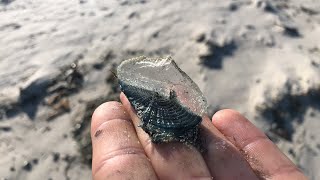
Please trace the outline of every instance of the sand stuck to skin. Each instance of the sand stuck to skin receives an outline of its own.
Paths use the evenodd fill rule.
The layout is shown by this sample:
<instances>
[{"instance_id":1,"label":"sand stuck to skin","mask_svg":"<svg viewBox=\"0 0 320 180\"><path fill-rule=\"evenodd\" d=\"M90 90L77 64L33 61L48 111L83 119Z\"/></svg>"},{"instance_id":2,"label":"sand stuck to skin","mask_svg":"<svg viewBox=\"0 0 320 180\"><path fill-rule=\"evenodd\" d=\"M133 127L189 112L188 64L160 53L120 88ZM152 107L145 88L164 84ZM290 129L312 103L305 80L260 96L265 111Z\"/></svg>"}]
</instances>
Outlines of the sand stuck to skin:
<instances>
[{"instance_id":1,"label":"sand stuck to skin","mask_svg":"<svg viewBox=\"0 0 320 180\"><path fill-rule=\"evenodd\" d=\"M91 166L90 119L93 111L101 102L118 99L119 88L112 72L122 60L142 55L155 57L171 55L182 69L198 84L208 101L210 115L222 108L232 108L241 112L266 133L281 149L295 163L312 179L320 179L320 121L320 1L312 0L281 0L277 1L255 0L170 1L128 0L115 1L89 0L72 1L60 0L1 0L0 6L0 179L91 179Z\"/></svg>"}]
</instances>

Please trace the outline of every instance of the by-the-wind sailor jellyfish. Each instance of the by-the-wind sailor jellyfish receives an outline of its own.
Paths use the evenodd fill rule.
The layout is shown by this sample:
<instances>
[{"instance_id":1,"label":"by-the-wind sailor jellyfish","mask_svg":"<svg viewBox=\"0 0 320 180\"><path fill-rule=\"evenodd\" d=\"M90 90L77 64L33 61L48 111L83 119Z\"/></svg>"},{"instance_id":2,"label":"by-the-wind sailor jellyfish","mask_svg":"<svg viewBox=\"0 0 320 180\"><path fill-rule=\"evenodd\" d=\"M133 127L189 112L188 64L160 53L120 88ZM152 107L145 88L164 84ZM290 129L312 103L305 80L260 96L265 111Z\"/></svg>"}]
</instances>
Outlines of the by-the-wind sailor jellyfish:
<instances>
[{"instance_id":1,"label":"by-the-wind sailor jellyfish","mask_svg":"<svg viewBox=\"0 0 320 180\"><path fill-rule=\"evenodd\" d=\"M141 120L140 126L144 131L150 135L152 142L156 143L171 142L185 142L191 144L196 144L198 140L199 126L202 120L202 115L206 112L207 106L205 98L197 86L186 73L180 69L171 57L163 58L148 58L143 56L123 61L118 67L117 74L121 90L126 96L137 113L138 116Z\"/></svg>"}]
</instances>

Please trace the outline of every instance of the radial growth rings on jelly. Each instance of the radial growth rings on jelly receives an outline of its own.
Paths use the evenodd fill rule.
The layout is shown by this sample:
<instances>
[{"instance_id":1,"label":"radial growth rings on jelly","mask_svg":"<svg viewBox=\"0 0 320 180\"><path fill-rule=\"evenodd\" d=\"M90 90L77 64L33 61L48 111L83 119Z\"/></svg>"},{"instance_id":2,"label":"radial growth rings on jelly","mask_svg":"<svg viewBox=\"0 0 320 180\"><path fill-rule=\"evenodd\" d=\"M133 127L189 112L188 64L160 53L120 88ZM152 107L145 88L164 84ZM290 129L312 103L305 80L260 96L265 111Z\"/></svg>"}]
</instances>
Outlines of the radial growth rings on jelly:
<instances>
[{"instance_id":1,"label":"radial growth rings on jelly","mask_svg":"<svg viewBox=\"0 0 320 180\"><path fill-rule=\"evenodd\" d=\"M192 144L196 143L198 136L198 127L201 122L203 113L205 113L207 107L205 98L197 86L186 73L181 70L176 64L171 57L161 58L156 58L139 57L123 61L117 68L117 74L121 90L124 92L131 104L136 111L138 116L141 120L141 128L150 135L152 141L156 143L177 141L182 142L186 142Z\"/></svg>"}]
</instances>

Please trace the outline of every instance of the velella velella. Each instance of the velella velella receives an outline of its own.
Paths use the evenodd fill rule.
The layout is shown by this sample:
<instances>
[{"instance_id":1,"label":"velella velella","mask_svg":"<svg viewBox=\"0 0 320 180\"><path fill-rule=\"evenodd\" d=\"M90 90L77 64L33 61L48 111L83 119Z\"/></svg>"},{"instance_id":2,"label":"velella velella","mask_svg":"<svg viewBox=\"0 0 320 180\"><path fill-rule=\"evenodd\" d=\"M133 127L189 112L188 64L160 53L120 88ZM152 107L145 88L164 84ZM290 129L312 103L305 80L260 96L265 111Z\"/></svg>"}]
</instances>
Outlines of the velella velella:
<instances>
[{"instance_id":1,"label":"velella velella","mask_svg":"<svg viewBox=\"0 0 320 180\"><path fill-rule=\"evenodd\" d=\"M181 70L170 56L163 58L149 58L143 56L123 61L117 68L117 74L121 91L125 94L141 121L140 126L150 137L152 142L156 143L175 142L184 142L192 144L196 144L198 140L199 130L199 126L202 120L202 116L206 112L207 106L205 98L198 87L185 72Z\"/></svg>"}]
</instances>

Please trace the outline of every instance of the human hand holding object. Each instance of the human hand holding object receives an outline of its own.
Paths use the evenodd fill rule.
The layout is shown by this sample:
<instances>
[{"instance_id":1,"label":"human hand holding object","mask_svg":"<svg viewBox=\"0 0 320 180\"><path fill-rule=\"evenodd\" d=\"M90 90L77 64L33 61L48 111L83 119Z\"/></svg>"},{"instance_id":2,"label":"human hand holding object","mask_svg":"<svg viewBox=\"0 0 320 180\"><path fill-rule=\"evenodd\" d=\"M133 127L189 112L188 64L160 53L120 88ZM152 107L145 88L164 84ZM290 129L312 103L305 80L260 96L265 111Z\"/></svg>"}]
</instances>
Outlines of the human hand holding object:
<instances>
[{"instance_id":1,"label":"human hand holding object","mask_svg":"<svg viewBox=\"0 0 320 180\"><path fill-rule=\"evenodd\" d=\"M203 117L200 134L205 151L200 152L194 147L182 143L176 142L157 144L152 143L148 134L138 127L140 121L123 92L120 97L122 103L116 102L107 102L99 106L95 111L92 117L91 130L91 134L93 150L92 171L92 175L94 180L107 179L213 179L219 180L238 179L306 179L302 172L286 157L266 135L240 114L232 110L222 110L216 113L211 120L207 117Z\"/></svg>"}]
</instances>

